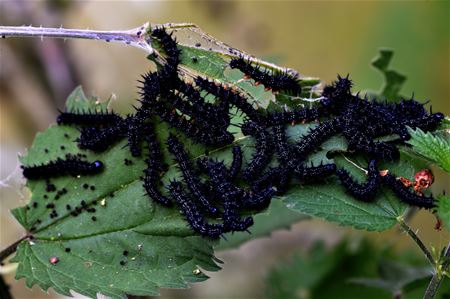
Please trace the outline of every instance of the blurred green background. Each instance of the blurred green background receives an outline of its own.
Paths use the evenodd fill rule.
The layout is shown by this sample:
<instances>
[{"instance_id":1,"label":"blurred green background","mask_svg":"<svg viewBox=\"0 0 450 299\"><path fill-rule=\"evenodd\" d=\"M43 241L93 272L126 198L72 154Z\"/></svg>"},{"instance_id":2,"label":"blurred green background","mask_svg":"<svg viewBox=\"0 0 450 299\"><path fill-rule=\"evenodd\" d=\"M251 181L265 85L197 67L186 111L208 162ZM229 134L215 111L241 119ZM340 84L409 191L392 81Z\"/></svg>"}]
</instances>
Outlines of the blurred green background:
<instances>
[{"instance_id":1,"label":"blurred green background","mask_svg":"<svg viewBox=\"0 0 450 299\"><path fill-rule=\"evenodd\" d=\"M301 74L318 77L328 83L339 74L350 74L355 83L355 90L376 89L381 87L383 77L368 65L380 47L393 48L396 54L390 67L406 75L408 79L401 93L432 102L434 110L450 114L449 76L450 70L450 6L449 1L195 1L9 1L1 0L0 5L0 25L27 25L106 30L133 28L147 21L154 23L179 22L193 22L218 39L259 57L268 57L281 65L297 69ZM122 106L126 105L137 98L137 80L151 65L140 50L122 45L80 40L22 39L0 40L0 88L1 170L0 205L1 211L0 246L4 247L19 237L23 232L9 213L9 209L24 204L27 198L18 168L17 153L24 153L36 134L55 121L58 108L62 109L66 97L74 87L81 84L87 94L94 94L106 99L113 92ZM393 244L396 250L410 250L420 257L413 243L395 229L381 234L358 232L315 220L294 225L291 231L276 232L271 239L256 240L236 250L218 253L225 262L223 271L211 274L211 279L188 290L162 292L164 298L260 298L265 292L265 278L271 267L290 257L292 252L304 250L317 240L322 240L329 246L336 244L344 235L354 239L364 235L378 244ZM418 213L411 225L420 228L420 235L426 244L439 248L450 239L448 233L434 231L435 218L425 213ZM46 294L37 289L27 290L22 282L12 284L12 291L16 298L57 298L53 291ZM433 188L439 191L449 187L448 176L442 176ZM7 282L12 282L13 274L6 275Z\"/></svg>"}]
</instances>

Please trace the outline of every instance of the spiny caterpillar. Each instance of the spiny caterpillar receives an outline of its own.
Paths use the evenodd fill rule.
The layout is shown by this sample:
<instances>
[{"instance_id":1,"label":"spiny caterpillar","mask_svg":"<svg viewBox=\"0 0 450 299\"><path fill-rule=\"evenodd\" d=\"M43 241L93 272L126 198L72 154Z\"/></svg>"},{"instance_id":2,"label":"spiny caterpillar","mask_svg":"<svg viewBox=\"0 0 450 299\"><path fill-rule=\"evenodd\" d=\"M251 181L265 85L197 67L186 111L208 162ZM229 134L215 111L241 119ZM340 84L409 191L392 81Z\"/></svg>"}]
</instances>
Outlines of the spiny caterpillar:
<instances>
[{"instance_id":1,"label":"spiny caterpillar","mask_svg":"<svg viewBox=\"0 0 450 299\"><path fill-rule=\"evenodd\" d=\"M23 172L23 176L29 179L39 179L62 176L67 174L72 175L88 175L97 174L102 171L104 166L102 162L97 160L93 162L84 161L79 158L75 156L70 155L66 155L66 159L58 158L45 164L30 166L21 166Z\"/></svg>"},{"instance_id":2,"label":"spiny caterpillar","mask_svg":"<svg viewBox=\"0 0 450 299\"><path fill-rule=\"evenodd\" d=\"M232 59L229 64L231 68L239 69L242 72L248 77L255 80L256 84L261 84L265 86L266 90L271 90L274 92L278 92L282 91L298 96L301 92L301 88L299 80L294 76L286 72L277 72L266 70L262 71L259 66L255 67L251 64L251 61L242 57Z\"/></svg>"}]
</instances>

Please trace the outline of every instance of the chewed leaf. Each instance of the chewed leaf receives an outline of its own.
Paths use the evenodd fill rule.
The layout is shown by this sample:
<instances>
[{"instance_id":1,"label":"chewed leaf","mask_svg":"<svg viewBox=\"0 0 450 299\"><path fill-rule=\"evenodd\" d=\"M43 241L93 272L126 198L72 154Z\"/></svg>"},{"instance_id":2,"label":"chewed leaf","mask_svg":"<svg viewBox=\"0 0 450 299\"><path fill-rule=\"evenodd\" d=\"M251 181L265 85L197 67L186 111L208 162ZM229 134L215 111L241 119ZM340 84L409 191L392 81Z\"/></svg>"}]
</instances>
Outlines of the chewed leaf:
<instances>
[{"instance_id":1,"label":"chewed leaf","mask_svg":"<svg viewBox=\"0 0 450 299\"><path fill-rule=\"evenodd\" d=\"M66 103L66 108L67 112L92 112L90 113L99 112L104 112L108 111L108 106L111 100L111 98L105 101L100 101L100 99L94 96L86 97L83 90L81 86L77 86L74 90L68 97Z\"/></svg>"}]
</instances>

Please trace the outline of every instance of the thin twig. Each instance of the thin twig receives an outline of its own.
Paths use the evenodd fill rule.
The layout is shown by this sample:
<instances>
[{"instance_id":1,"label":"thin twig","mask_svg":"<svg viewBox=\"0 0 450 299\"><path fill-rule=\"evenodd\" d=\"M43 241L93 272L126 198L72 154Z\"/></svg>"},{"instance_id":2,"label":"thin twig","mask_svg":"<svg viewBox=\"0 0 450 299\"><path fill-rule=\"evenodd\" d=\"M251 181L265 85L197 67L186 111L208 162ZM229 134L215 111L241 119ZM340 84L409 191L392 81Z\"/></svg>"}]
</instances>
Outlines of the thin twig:
<instances>
[{"instance_id":1,"label":"thin twig","mask_svg":"<svg viewBox=\"0 0 450 299\"><path fill-rule=\"evenodd\" d=\"M142 49L148 54L152 54L153 50L150 39L147 32L149 27L149 23L142 24L144 25L128 30L106 31L72 29L60 28L50 28L26 26L0 26L0 35L2 38L17 37L31 37L43 39L45 37L66 39L71 38L87 39L102 40L108 42L118 42L136 47Z\"/></svg>"},{"instance_id":2,"label":"thin twig","mask_svg":"<svg viewBox=\"0 0 450 299\"><path fill-rule=\"evenodd\" d=\"M9 246L0 252L0 262L2 262L13 253L15 252L19 244L23 241L30 238L32 236L28 234L26 235Z\"/></svg>"},{"instance_id":3,"label":"thin twig","mask_svg":"<svg viewBox=\"0 0 450 299\"><path fill-rule=\"evenodd\" d=\"M447 246L444 256L443 255L444 260L441 266L440 264L434 274L427 288L423 298L426 299L431 299L435 298L438 289L444 277L444 272L445 272L449 269L450 261L450 242Z\"/></svg>"},{"instance_id":4,"label":"thin twig","mask_svg":"<svg viewBox=\"0 0 450 299\"><path fill-rule=\"evenodd\" d=\"M422 251L429 261L433 267L434 268L435 268L437 263L436 261L430 252L424 244L417 235L408 225L404 220L402 216L397 217L397 219L400 226L416 243Z\"/></svg>"}]
</instances>

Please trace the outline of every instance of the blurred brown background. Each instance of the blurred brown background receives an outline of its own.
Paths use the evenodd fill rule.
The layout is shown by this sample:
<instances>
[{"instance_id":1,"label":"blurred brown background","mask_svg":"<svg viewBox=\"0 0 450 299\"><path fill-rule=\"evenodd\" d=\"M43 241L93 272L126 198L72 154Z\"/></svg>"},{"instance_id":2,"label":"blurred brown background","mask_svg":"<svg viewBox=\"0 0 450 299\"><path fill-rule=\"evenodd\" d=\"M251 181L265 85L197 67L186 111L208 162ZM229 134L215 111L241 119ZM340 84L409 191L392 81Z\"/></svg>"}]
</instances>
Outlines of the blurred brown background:
<instances>
[{"instance_id":1,"label":"blurred brown background","mask_svg":"<svg viewBox=\"0 0 450 299\"><path fill-rule=\"evenodd\" d=\"M155 23L176 22L193 22L218 39L257 56L270 58L280 64L299 70L302 74L315 76L329 82L339 74L351 74L357 89L378 89L383 81L380 75L368 65L381 46L396 50L392 67L409 77L402 93L408 95L415 94L416 98L431 100L434 110L450 115L449 79L450 9L448 1L382 1L368 2L346 1L165 1L45 1L1 0L0 5L0 25L26 25L106 30L133 28L147 21ZM137 97L137 78L151 66L140 50L122 45L80 40L22 39L0 40L0 119L1 139L0 206L1 210L0 247L5 247L24 233L9 213L9 209L25 204L27 197L18 169L17 154L24 153L36 133L55 121L58 108L62 108L66 97L74 87L81 84L87 94L94 94L106 99L113 92L124 107ZM344 235L354 237L364 234L379 243L394 242L399 250L415 247L412 241L394 229L383 234L358 232L316 220L295 225L292 231L277 232L269 239L256 240L236 250L219 253L218 257L225 261L224 270L218 273L211 273L211 279L188 290L162 290L163 298L259 298L264 293L264 278L270 266L290 256L293 251L306 249L314 240L324 240L329 244L334 244ZM418 213L411 226L422 228L419 232L425 243L439 248L450 239L447 233L433 231L435 218L425 213ZM12 292L17 299L40 298L57 298L53 291L48 295L35 288L29 291L21 281L12 283ZM441 176L434 187L439 191L449 187L448 176ZM13 273L6 276L8 282L13 282Z\"/></svg>"}]
</instances>

